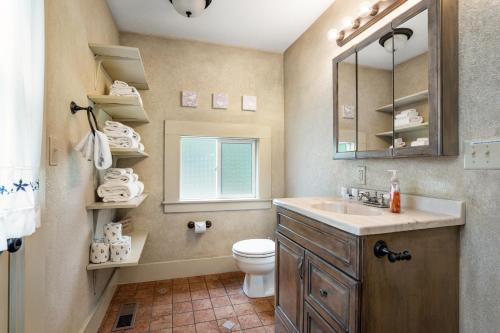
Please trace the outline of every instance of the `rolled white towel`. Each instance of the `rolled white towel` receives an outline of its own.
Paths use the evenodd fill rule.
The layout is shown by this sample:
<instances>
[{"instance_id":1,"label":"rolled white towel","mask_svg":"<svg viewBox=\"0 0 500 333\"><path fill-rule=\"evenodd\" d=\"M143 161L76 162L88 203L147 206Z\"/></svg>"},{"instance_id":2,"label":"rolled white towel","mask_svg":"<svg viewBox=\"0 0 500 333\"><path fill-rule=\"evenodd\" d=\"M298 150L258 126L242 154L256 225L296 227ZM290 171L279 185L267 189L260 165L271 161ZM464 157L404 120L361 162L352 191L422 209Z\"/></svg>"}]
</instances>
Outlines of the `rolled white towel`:
<instances>
[{"instance_id":1,"label":"rolled white towel","mask_svg":"<svg viewBox=\"0 0 500 333\"><path fill-rule=\"evenodd\" d=\"M130 168L110 168L106 170L104 174L104 178L106 179L106 177L116 177L127 174L132 174L133 172L134 171Z\"/></svg>"},{"instance_id":2,"label":"rolled white towel","mask_svg":"<svg viewBox=\"0 0 500 333\"><path fill-rule=\"evenodd\" d=\"M116 181L123 183L132 183L137 181L138 179L138 175L136 174L130 174L126 173L128 174L118 175L120 176L110 175L104 176L104 180L105 182Z\"/></svg>"},{"instance_id":3,"label":"rolled white towel","mask_svg":"<svg viewBox=\"0 0 500 333\"><path fill-rule=\"evenodd\" d=\"M101 132L96 130L94 140L94 161L95 167L99 170L103 170L111 167L112 163L112 157L108 140L107 136Z\"/></svg>"},{"instance_id":4,"label":"rolled white towel","mask_svg":"<svg viewBox=\"0 0 500 333\"><path fill-rule=\"evenodd\" d=\"M115 80L111 86L111 88L126 87L128 87L128 84L126 82L118 80Z\"/></svg>"},{"instance_id":5,"label":"rolled white towel","mask_svg":"<svg viewBox=\"0 0 500 333\"><path fill-rule=\"evenodd\" d=\"M412 124L418 124L423 122L423 117L419 116L412 116L408 117L395 119L395 127L399 127Z\"/></svg>"},{"instance_id":6,"label":"rolled white towel","mask_svg":"<svg viewBox=\"0 0 500 333\"><path fill-rule=\"evenodd\" d=\"M136 183L127 183L127 184L117 181L109 181L99 186L97 190L97 194L103 199L103 202L126 202L134 198L138 195L140 188Z\"/></svg>"}]
</instances>

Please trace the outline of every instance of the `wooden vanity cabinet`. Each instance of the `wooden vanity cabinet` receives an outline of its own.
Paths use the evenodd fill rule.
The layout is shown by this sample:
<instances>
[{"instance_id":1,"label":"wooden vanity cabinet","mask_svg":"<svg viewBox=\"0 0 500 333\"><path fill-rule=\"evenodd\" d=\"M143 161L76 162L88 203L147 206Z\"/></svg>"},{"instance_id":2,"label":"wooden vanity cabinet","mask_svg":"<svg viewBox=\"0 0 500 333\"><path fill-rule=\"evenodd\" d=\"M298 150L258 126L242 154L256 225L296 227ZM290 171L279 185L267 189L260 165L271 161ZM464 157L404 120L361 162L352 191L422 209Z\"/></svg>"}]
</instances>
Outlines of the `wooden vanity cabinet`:
<instances>
[{"instance_id":1,"label":"wooden vanity cabinet","mask_svg":"<svg viewBox=\"0 0 500 333\"><path fill-rule=\"evenodd\" d=\"M340 333L349 332L378 333L458 333L458 227L449 227L364 236L356 236L283 208L278 208L278 218L276 244L276 332ZM374 246L380 240L385 241L390 249L398 252L409 250L412 257L409 261L390 262L387 257L377 258L374 253Z\"/></svg>"}]
</instances>

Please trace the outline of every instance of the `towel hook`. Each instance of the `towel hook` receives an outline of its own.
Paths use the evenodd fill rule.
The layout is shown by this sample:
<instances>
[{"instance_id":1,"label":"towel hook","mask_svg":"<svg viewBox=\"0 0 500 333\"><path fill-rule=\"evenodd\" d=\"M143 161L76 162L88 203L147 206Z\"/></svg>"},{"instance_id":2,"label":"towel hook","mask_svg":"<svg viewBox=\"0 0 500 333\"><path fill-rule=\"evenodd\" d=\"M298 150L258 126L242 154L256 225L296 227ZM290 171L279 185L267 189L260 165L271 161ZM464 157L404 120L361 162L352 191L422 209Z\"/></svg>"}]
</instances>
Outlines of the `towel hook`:
<instances>
[{"instance_id":1,"label":"towel hook","mask_svg":"<svg viewBox=\"0 0 500 333\"><path fill-rule=\"evenodd\" d=\"M76 112L84 110L87 111L87 116L89 124L91 130L93 135L95 136L95 131L99 129L98 128L97 121L95 115L91 106L86 107L81 107L77 105L73 100L70 104L70 109L72 114L75 114ZM91 118L93 119L93 125Z\"/></svg>"}]
</instances>

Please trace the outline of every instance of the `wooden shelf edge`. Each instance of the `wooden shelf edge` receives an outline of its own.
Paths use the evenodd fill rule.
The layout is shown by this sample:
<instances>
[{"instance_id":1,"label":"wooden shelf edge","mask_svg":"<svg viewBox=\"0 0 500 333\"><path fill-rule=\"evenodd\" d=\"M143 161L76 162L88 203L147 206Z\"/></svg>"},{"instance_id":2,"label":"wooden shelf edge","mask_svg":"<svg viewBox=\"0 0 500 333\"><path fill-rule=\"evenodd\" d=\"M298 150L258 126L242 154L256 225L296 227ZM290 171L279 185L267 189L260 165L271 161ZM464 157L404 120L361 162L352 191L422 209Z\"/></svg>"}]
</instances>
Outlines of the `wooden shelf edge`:
<instances>
[{"instance_id":1,"label":"wooden shelf edge","mask_svg":"<svg viewBox=\"0 0 500 333\"><path fill-rule=\"evenodd\" d=\"M113 262L109 261L101 264L97 264L89 263L86 268L88 271L93 270L124 267L138 266L148 235L146 231L139 230L135 230L131 233L132 245L132 251L128 260L120 262Z\"/></svg>"},{"instance_id":2,"label":"wooden shelf edge","mask_svg":"<svg viewBox=\"0 0 500 333\"><path fill-rule=\"evenodd\" d=\"M395 130L395 133L402 133L415 131L424 129L428 127L430 123L426 122L424 123L419 123L421 124L406 127L402 127L398 129ZM393 132L391 131L386 131L388 132L383 132L375 134L377 136L387 137L391 137L393 136Z\"/></svg>"},{"instance_id":3,"label":"wooden shelf edge","mask_svg":"<svg viewBox=\"0 0 500 333\"><path fill-rule=\"evenodd\" d=\"M428 90L424 90L410 95L399 98L395 100L396 107L407 105L421 101L422 101L428 98ZM392 112L392 108L393 104L389 104L384 106L376 108L375 111L380 112L384 112L388 113Z\"/></svg>"},{"instance_id":4,"label":"wooden shelf edge","mask_svg":"<svg viewBox=\"0 0 500 333\"><path fill-rule=\"evenodd\" d=\"M118 159L123 158L143 158L148 157L150 156L146 152L140 151L136 149L120 148L111 148L111 152L112 156L118 158Z\"/></svg>"},{"instance_id":5,"label":"wooden shelf edge","mask_svg":"<svg viewBox=\"0 0 500 333\"><path fill-rule=\"evenodd\" d=\"M139 207L148 196L148 193L144 193L139 196L127 202L95 202L90 204L86 206L86 209L91 210L114 209L130 209Z\"/></svg>"}]
</instances>

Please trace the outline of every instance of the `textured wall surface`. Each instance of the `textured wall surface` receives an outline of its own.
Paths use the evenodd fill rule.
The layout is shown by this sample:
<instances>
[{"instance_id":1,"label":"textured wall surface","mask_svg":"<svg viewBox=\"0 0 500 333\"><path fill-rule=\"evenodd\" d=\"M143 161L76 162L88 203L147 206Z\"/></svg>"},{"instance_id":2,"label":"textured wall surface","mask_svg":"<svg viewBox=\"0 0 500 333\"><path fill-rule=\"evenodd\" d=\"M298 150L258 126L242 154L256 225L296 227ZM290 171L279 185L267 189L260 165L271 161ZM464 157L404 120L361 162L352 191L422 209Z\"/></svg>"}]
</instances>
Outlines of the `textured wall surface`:
<instances>
[{"instance_id":1,"label":"textured wall surface","mask_svg":"<svg viewBox=\"0 0 500 333\"><path fill-rule=\"evenodd\" d=\"M120 34L121 44L140 48L151 90L140 91L151 122L136 127L150 157L130 165L138 173L150 195L142 206L127 213L134 218L135 227L148 230L149 234L141 262L146 263L223 256L230 256L233 242L243 239L259 237L271 237L275 224L275 210L165 214L162 207L163 195L163 120L175 120L255 124L269 126L272 131L272 197L284 196L284 135L283 56L279 54L180 40L165 39L134 34ZM181 90L194 90L198 92L198 108L180 108L180 94ZM201 236L195 234L185 226L189 220L208 220L213 221L213 227ZM212 110L211 93L223 92L229 94L229 108L225 110ZM257 95L257 112L241 112L241 95Z\"/></svg>"},{"instance_id":2,"label":"textured wall surface","mask_svg":"<svg viewBox=\"0 0 500 333\"><path fill-rule=\"evenodd\" d=\"M332 94L331 61L341 50L327 39L327 33L330 28L339 26L342 17L355 13L361 1L338 0L285 52L285 143L287 196L333 195L339 193L341 185L355 184L354 172L357 165L367 165L367 188L388 189L389 174L384 170L395 168L401 170L400 178L403 192L432 196L465 200L467 207L467 224L461 233L460 284L460 318L461 332L498 332L500 325L500 260L499 251L500 219L496 202L500 185L500 170L474 171L463 169L463 156L444 158L418 158L389 161L380 160L332 161ZM500 74L499 59L500 39L498 39L500 3L483 0L459 0L459 86L460 140L500 136ZM380 25L374 26L367 34L387 22L383 20ZM402 11L416 1L409 1Z\"/></svg>"},{"instance_id":3,"label":"textured wall surface","mask_svg":"<svg viewBox=\"0 0 500 333\"><path fill-rule=\"evenodd\" d=\"M99 272L97 276L96 295L94 295L92 285L92 274L86 271L92 224L92 212L86 210L85 205L94 199L93 184L94 169L92 164L85 161L72 147L90 130L85 114L70 115L69 103L73 100L82 105L88 105L87 94L104 92L104 77L99 77L98 89L94 89L95 60L88 46L89 42L98 43L119 44L118 32L104 0L46 0L46 9L46 64L45 109L46 135L56 137L59 149L57 166L44 165L46 197L42 220L42 227L26 241L26 332L61 333L78 332L94 309L103 287L110 272Z\"/></svg>"}]
</instances>

